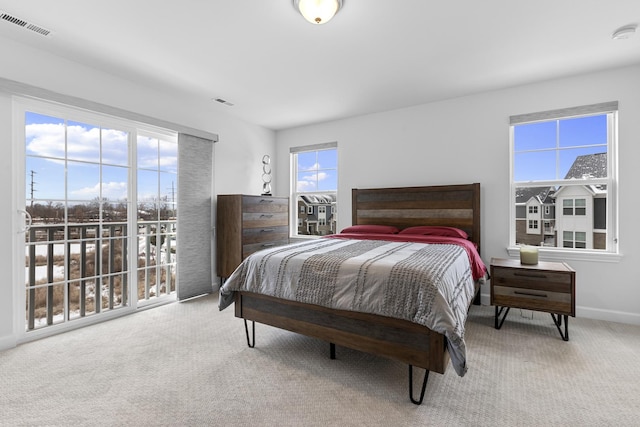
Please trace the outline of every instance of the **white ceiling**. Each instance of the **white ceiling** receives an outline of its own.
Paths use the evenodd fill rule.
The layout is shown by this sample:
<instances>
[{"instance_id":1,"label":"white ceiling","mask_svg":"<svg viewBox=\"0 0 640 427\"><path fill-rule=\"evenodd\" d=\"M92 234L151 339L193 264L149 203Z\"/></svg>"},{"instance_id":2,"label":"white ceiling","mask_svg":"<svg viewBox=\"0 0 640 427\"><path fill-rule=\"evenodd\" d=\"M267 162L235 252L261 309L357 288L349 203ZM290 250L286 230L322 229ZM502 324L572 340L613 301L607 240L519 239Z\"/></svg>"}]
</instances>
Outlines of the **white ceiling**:
<instances>
[{"instance_id":1,"label":"white ceiling","mask_svg":"<svg viewBox=\"0 0 640 427\"><path fill-rule=\"evenodd\" d=\"M640 23L640 0L458 0L444 1L410 0L344 0L344 7L331 22L317 27L308 23L294 10L291 0L100 0L0 0L0 10L54 32L48 38L6 22L0 22L0 48L3 36L143 84L197 99L224 98L235 105L229 106L210 101L219 109L274 130L382 111L560 77L640 63L640 31L628 40L612 40L611 33L621 26Z\"/></svg>"}]
</instances>

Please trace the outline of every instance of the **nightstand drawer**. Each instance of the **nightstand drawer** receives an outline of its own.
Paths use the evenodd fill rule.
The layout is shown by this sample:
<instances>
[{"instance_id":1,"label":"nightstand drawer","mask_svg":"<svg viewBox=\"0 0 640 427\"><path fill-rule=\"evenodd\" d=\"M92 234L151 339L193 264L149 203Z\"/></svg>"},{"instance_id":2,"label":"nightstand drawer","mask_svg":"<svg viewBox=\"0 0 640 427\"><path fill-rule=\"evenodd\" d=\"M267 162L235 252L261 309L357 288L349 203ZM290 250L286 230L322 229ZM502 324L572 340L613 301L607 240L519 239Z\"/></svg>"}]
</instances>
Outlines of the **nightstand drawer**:
<instances>
[{"instance_id":1,"label":"nightstand drawer","mask_svg":"<svg viewBox=\"0 0 640 427\"><path fill-rule=\"evenodd\" d=\"M497 285L553 292L566 293L572 293L573 275L562 272L558 272L543 270L538 270L494 267L491 279L493 283Z\"/></svg>"},{"instance_id":2,"label":"nightstand drawer","mask_svg":"<svg viewBox=\"0 0 640 427\"><path fill-rule=\"evenodd\" d=\"M505 306L548 312L558 314L574 315L572 308L572 294L565 292L557 292L528 288L505 286L493 285L493 296L492 305Z\"/></svg>"}]
</instances>

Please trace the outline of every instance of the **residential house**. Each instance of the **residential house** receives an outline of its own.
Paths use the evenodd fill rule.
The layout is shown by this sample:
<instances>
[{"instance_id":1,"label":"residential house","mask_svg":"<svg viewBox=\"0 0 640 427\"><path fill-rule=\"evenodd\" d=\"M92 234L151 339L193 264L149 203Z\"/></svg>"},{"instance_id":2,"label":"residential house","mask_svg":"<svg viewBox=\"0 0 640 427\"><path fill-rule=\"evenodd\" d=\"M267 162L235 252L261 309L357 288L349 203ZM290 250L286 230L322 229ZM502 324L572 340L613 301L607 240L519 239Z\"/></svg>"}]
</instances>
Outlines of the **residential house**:
<instances>
[{"instance_id":1,"label":"residential house","mask_svg":"<svg viewBox=\"0 0 640 427\"><path fill-rule=\"evenodd\" d=\"M336 194L304 194L298 198L298 235L321 235L334 234L336 231Z\"/></svg>"},{"instance_id":2,"label":"residential house","mask_svg":"<svg viewBox=\"0 0 640 427\"><path fill-rule=\"evenodd\" d=\"M562 186L557 191L551 187L531 187L518 189L516 196L516 243L539 246L590 249L606 249L606 214L607 192L605 186L597 185L585 185L583 186ZM601 178L605 176L607 168L607 153L598 153L578 156L567 173L564 179Z\"/></svg>"}]
</instances>

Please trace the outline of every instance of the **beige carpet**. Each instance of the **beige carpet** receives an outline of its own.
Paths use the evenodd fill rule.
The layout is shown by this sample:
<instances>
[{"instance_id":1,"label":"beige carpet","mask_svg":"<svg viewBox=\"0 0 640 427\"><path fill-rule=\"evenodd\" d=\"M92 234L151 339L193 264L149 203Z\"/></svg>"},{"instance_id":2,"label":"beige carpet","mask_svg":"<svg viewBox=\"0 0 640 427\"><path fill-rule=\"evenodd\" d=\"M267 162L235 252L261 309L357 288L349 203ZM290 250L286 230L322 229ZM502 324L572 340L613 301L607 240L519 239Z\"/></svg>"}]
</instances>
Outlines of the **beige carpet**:
<instances>
[{"instance_id":1,"label":"beige carpet","mask_svg":"<svg viewBox=\"0 0 640 427\"><path fill-rule=\"evenodd\" d=\"M472 307L467 327L469 372L461 379L450 366L445 375L431 374L423 405L415 406L408 399L407 365L338 347L337 361L328 358L328 344L262 325L256 325L257 348L247 348L242 320L233 317L233 308L218 312L216 295L144 311L116 320L34 342L0 353L0 425L75 426L87 425L248 426L604 426L640 426L640 327L570 317L570 342L562 341L548 314L512 310L501 331L493 329L493 307Z\"/></svg>"}]
</instances>

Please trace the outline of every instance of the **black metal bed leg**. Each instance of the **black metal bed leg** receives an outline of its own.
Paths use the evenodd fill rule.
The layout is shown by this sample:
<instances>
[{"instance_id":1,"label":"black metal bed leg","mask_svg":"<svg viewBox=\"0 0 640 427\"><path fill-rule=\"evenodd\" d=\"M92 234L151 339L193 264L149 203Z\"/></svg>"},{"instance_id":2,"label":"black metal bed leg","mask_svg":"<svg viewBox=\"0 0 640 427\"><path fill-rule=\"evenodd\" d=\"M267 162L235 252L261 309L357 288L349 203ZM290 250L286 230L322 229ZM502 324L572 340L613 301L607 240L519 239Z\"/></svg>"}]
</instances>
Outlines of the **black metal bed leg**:
<instances>
[{"instance_id":1,"label":"black metal bed leg","mask_svg":"<svg viewBox=\"0 0 640 427\"><path fill-rule=\"evenodd\" d=\"M250 348L254 348L255 346L255 321L252 321L252 335L251 339L250 339L248 327L246 319L243 319L244 321L246 335L248 347Z\"/></svg>"},{"instance_id":2,"label":"black metal bed leg","mask_svg":"<svg viewBox=\"0 0 640 427\"><path fill-rule=\"evenodd\" d=\"M334 343L330 343L330 359L335 360L336 358L336 347Z\"/></svg>"},{"instance_id":3,"label":"black metal bed leg","mask_svg":"<svg viewBox=\"0 0 640 427\"><path fill-rule=\"evenodd\" d=\"M423 401L429 374L430 370L425 370L425 372L419 400L414 399L413 394L413 366L409 364L409 393L411 402L419 406Z\"/></svg>"}]
</instances>

